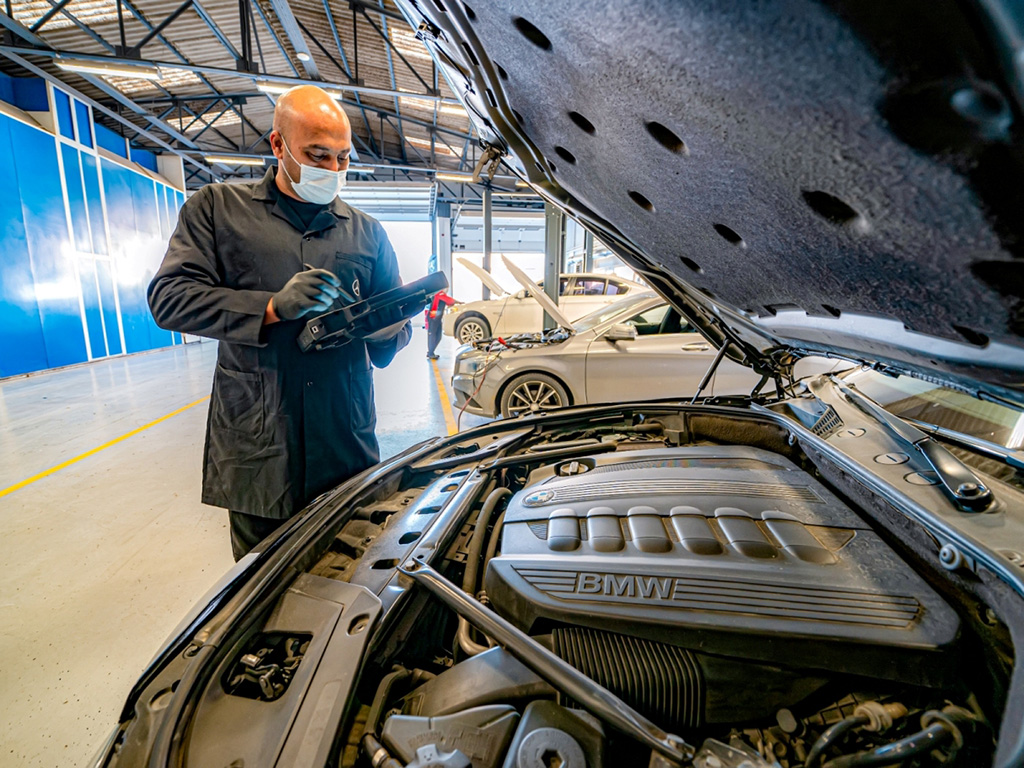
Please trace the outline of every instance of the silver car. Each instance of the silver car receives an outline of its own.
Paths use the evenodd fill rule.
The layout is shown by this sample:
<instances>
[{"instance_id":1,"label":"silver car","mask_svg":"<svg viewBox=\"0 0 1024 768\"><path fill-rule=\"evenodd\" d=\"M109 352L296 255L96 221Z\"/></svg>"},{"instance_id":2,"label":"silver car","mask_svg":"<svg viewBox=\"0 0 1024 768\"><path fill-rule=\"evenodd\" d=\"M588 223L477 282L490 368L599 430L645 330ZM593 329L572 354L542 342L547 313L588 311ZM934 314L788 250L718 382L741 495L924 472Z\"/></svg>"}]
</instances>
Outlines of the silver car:
<instances>
[{"instance_id":1,"label":"silver car","mask_svg":"<svg viewBox=\"0 0 1024 768\"><path fill-rule=\"evenodd\" d=\"M657 295L649 292L623 299L571 323L562 316L562 327L546 333L524 334L508 339L462 346L457 354L452 382L458 408L477 415L510 417L526 412L574 404L615 402L627 399L658 399L695 391L717 353L713 346L681 318L678 312ZM753 370L723 359L706 394L737 394L750 392L760 379Z\"/></svg>"}]
</instances>

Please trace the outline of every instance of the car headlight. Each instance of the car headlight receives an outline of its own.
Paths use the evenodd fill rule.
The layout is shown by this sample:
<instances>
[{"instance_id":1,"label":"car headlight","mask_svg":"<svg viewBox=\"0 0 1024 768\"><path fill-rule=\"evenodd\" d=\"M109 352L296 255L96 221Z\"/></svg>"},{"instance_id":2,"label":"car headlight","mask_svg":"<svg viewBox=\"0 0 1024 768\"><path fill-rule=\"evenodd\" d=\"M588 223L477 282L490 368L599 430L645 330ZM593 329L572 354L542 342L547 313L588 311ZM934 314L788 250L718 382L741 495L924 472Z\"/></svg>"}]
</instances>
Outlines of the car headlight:
<instances>
[{"instance_id":1,"label":"car headlight","mask_svg":"<svg viewBox=\"0 0 1024 768\"><path fill-rule=\"evenodd\" d=\"M456 372L467 375L475 376L499 356L493 353L485 355L473 355L456 361Z\"/></svg>"}]
</instances>

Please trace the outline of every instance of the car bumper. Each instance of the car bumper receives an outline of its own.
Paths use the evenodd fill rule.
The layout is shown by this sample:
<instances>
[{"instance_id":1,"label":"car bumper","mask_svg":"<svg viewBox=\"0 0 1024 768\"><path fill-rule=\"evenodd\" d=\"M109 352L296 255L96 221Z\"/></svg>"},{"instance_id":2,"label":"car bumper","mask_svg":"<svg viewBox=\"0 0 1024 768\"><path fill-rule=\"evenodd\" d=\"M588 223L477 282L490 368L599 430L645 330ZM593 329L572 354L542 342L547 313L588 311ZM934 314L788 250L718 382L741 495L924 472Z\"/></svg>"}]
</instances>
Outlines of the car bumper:
<instances>
[{"instance_id":1,"label":"car bumper","mask_svg":"<svg viewBox=\"0 0 1024 768\"><path fill-rule=\"evenodd\" d=\"M497 416L493 401L488 403L486 397L481 397L485 390L473 376L464 374L455 374L452 379L452 387L455 398L454 406L458 409L476 415L487 417L493 417Z\"/></svg>"}]
</instances>

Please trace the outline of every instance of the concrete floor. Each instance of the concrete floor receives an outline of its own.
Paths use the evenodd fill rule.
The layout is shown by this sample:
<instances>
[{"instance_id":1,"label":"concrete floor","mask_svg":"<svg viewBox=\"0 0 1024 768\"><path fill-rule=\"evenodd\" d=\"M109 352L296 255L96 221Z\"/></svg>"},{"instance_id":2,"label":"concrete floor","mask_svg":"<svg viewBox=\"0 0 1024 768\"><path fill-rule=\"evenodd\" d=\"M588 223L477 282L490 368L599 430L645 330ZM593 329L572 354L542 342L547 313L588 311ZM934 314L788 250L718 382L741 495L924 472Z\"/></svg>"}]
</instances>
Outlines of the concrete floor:
<instances>
[{"instance_id":1,"label":"concrete floor","mask_svg":"<svg viewBox=\"0 0 1024 768\"><path fill-rule=\"evenodd\" d=\"M216 352L215 343L202 343L0 382L0 596L0 766L84 766L113 727L131 684L184 614L232 565L225 512L199 503L205 418ZM375 378L381 457L390 456L421 440L447 432L434 370L425 357L425 331L416 327L412 344ZM445 338L440 348L439 372L445 384L450 380L453 340ZM102 446L100 450L8 493L4 490ZM469 415L462 420L463 429L485 421ZM182 408L181 412L126 437L122 437Z\"/></svg>"}]
</instances>

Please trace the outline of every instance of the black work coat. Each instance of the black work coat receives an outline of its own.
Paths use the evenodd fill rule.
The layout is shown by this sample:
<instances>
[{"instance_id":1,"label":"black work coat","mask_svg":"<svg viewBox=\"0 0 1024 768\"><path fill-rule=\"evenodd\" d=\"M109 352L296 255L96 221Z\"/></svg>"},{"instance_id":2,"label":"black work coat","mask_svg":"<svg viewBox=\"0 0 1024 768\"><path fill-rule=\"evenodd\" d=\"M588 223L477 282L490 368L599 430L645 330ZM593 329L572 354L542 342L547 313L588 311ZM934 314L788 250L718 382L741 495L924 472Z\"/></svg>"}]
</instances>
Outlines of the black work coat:
<instances>
[{"instance_id":1,"label":"black work coat","mask_svg":"<svg viewBox=\"0 0 1024 768\"><path fill-rule=\"evenodd\" d=\"M279 205L272 167L259 184L210 184L197 192L184 204L161 267L149 287L148 300L156 322L164 328L220 340L207 426L202 502L277 520L292 516L316 496L379 461L371 363L383 368L410 339L409 325L395 338L383 343L354 342L332 351L301 353L296 340L307 319L262 325L269 298L306 264L336 273L345 289L363 298L401 285L396 256L380 223L336 198L302 232Z\"/></svg>"}]
</instances>

